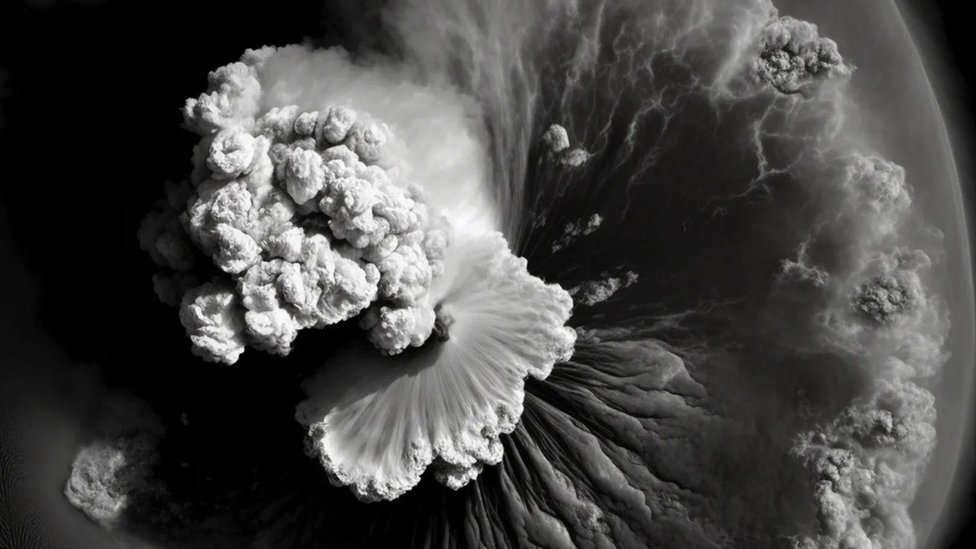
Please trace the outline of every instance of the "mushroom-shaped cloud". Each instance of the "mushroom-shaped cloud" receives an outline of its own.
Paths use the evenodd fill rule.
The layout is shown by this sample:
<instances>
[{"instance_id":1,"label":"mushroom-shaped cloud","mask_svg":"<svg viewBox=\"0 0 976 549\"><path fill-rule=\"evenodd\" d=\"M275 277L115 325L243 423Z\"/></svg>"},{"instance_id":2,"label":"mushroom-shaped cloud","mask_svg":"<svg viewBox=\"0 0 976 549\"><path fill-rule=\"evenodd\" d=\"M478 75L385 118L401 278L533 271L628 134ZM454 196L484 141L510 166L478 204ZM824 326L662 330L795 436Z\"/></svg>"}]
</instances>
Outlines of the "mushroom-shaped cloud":
<instances>
[{"instance_id":1,"label":"mushroom-shaped cloud","mask_svg":"<svg viewBox=\"0 0 976 549\"><path fill-rule=\"evenodd\" d=\"M391 358L369 351L348 351L335 359L320 375L304 384L310 398L298 406L297 419L308 428L308 452L319 459L336 485L348 485L361 501L392 500L415 486L429 466L437 480L456 490L477 476L485 464L497 464L502 458L501 434L512 432L521 416L525 376L546 379L555 363L570 359L577 335L566 325L573 304L568 292L528 274L526 261L513 255L502 236L496 232L462 237L446 251L444 275L435 280L428 298L436 305L435 338L422 348Z\"/></svg>"}]
</instances>

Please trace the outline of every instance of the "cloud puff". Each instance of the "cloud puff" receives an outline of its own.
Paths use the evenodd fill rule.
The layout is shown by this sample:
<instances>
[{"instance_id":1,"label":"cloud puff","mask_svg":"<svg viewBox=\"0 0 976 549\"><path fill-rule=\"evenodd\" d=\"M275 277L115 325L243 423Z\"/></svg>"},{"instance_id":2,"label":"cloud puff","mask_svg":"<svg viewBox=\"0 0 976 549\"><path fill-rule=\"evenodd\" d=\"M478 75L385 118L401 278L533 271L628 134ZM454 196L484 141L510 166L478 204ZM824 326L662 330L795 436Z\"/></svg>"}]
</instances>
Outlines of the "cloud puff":
<instances>
[{"instance_id":1,"label":"cloud puff","mask_svg":"<svg viewBox=\"0 0 976 549\"><path fill-rule=\"evenodd\" d=\"M552 245L552 250L554 253L575 243L583 237L593 233L603 224L603 217L597 213L593 213L585 222L581 219L570 223L564 226L563 233Z\"/></svg>"},{"instance_id":2,"label":"cloud puff","mask_svg":"<svg viewBox=\"0 0 976 549\"><path fill-rule=\"evenodd\" d=\"M558 124L552 124L541 137L540 141L547 151L547 157L562 166L568 168L575 168L582 165L588 161L591 155L585 150L581 148L570 148L570 141L567 130L562 126Z\"/></svg>"},{"instance_id":3,"label":"cloud puff","mask_svg":"<svg viewBox=\"0 0 976 549\"><path fill-rule=\"evenodd\" d=\"M115 527L124 517L124 513L133 505L139 506L139 500L158 491L151 478L153 466L158 458L157 447L164 433L161 423L145 403L135 398L117 396L108 399L104 404L104 415L95 431L93 440L81 447L71 464L71 471L64 488L64 495L68 501L94 521L107 528Z\"/></svg>"},{"instance_id":4,"label":"cloud puff","mask_svg":"<svg viewBox=\"0 0 976 549\"><path fill-rule=\"evenodd\" d=\"M139 233L140 244L160 266L176 272L158 278L157 291L165 302L181 301L181 318L197 354L206 360L234 364L247 345L275 354L287 355L300 329L325 327L354 317L377 303L362 325L375 345L385 354L396 354L411 346L421 346L432 330L433 308L425 298L434 277L442 271L443 250L451 240L452 227L440 213L430 211L421 187L401 179L399 171L381 168L387 144L394 139L391 128L345 106L333 106L317 111L301 111L296 104L262 110L261 69L276 53L275 49L248 50L240 60L210 72L208 92L186 102L183 111L185 126L202 136L194 154L194 168L190 184L169 186L166 198L144 220ZM198 256L206 257L225 275L190 291L189 277L174 275L199 268Z\"/></svg>"},{"instance_id":5,"label":"cloud puff","mask_svg":"<svg viewBox=\"0 0 976 549\"><path fill-rule=\"evenodd\" d=\"M920 297L921 289L917 274L905 271L899 271L893 273L876 276L868 282L859 286L852 298L852 306L858 311L877 323L884 324L892 322L894 317L907 311L915 306Z\"/></svg>"},{"instance_id":6,"label":"cloud puff","mask_svg":"<svg viewBox=\"0 0 976 549\"><path fill-rule=\"evenodd\" d=\"M753 1L747 10L740 6L730 6L730 20L722 23L735 29L734 38L730 43L726 58L716 74L713 90L720 96L744 98L769 89L779 96L794 96L801 99L817 98L827 83L847 81L856 68L843 58L835 41L819 35L818 25L788 16L781 16L771 1Z\"/></svg>"},{"instance_id":7,"label":"cloud puff","mask_svg":"<svg viewBox=\"0 0 976 549\"><path fill-rule=\"evenodd\" d=\"M817 26L811 23L785 16L771 20L761 32L759 38L759 54L753 62L754 75L757 79L784 94L802 94L817 81L850 75L852 68L846 64L838 51L837 45L833 40L819 36Z\"/></svg>"},{"instance_id":8,"label":"cloud puff","mask_svg":"<svg viewBox=\"0 0 976 549\"><path fill-rule=\"evenodd\" d=\"M609 299L620 289L629 287L638 282L639 276L636 272L631 271L627 271L622 278L613 276L603 273L605 278L594 280L584 282L569 289L568 291L574 298L576 302L583 305L590 306L603 302Z\"/></svg>"}]
</instances>

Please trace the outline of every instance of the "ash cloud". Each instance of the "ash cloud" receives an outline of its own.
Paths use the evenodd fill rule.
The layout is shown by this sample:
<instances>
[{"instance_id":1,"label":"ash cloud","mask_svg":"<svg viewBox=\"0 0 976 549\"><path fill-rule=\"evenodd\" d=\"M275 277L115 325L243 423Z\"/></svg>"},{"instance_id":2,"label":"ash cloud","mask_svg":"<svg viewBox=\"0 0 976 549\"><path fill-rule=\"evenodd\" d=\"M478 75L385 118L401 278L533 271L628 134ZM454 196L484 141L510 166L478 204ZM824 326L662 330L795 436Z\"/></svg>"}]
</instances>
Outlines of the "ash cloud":
<instances>
[{"instance_id":1,"label":"ash cloud","mask_svg":"<svg viewBox=\"0 0 976 549\"><path fill-rule=\"evenodd\" d=\"M787 14L766 1L468 2L419 0L390 3L376 19L352 21L392 55L294 46L254 50L198 82L209 87L185 104L186 126L199 137L187 182L168 184L138 235L158 298L182 311L161 311L178 332L182 323L196 354L237 366L214 368L183 352L153 404L168 407L187 392L208 403L181 419L169 409L167 426L210 440L203 465L181 453L200 439L168 447L156 477L126 461L160 442L153 427L105 429L99 443L81 447L66 497L123 533L167 533L177 547L419 546L548 547L910 547L918 536L913 502L932 455L942 403L932 385L947 360L948 308L942 283L948 249L924 207L931 184L912 163L860 135L852 86L868 67L850 72L862 52ZM577 170L560 162L574 144L585 144L588 161Z\"/></svg>"},{"instance_id":2,"label":"ash cloud","mask_svg":"<svg viewBox=\"0 0 976 549\"><path fill-rule=\"evenodd\" d=\"M297 105L275 106L258 116L262 106L262 70L276 55L292 55L267 48L245 52L242 61L221 67L209 75L209 91L187 101L183 111L186 127L200 134L191 183L168 188L168 196L143 222L139 241L160 267L172 268L171 283L158 288L163 302L175 302L181 290L180 318L197 354L206 360L233 364L248 345L276 355L288 355L300 330L327 326L350 319L369 309L361 324L379 350L392 355L425 343L434 324L433 304L426 299L431 280L443 271L442 260L454 229L439 210L429 210L419 174L401 176L395 158L388 158L387 143L397 138L390 127L346 106L332 105L319 110L301 111ZM230 277L185 289L198 255L205 256ZM348 63L339 56L328 60L334 70Z\"/></svg>"},{"instance_id":3,"label":"ash cloud","mask_svg":"<svg viewBox=\"0 0 976 549\"><path fill-rule=\"evenodd\" d=\"M425 472L457 492L464 505L460 525L442 534L416 534L427 542L521 545L713 546L731 538L752 546L842 546L846 543L895 544L911 538L909 507L931 449L931 399L919 379L940 369L947 323L944 306L929 286L940 242L923 239L905 169L844 136L851 66L814 25L780 15L769 2L757 1L717 5L660 3L649 7L561 4L550 14L534 3L447 6L405 2L385 15L417 71L337 63L337 73L379 83L356 88L357 108L396 130L385 141L401 174L427 174L438 146L416 116L410 100L392 107L372 95L401 78L453 86L474 100L458 112L477 113L488 129L468 127L479 170L453 193L446 177L425 186L428 204L463 219L444 255L444 274L431 278L427 318L391 314L385 323L367 312L365 326L381 326L375 341L396 341L390 334L426 322L439 337L391 358L350 349L303 385L308 397L295 414L307 431L307 452L322 465L331 483L349 487L359 500L401 502L417 489ZM545 233L544 217L516 229L507 215L530 209L517 173L557 178L541 189L556 200L568 195L573 170L532 170L525 153L534 146L557 165L572 146L568 127L603 168L586 181L586 192L626 219L642 220L617 250L603 250L624 265L640 254L641 293L658 299L629 303L621 292L637 278L608 269L570 289L580 310L572 320L568 292L538 285L494 230L515 241ZM262 107L277 107L266 124L273 139L312 139L325 107L316 99L348 88L303 76L345 54L289 49L265 70L270 78L297 82L264 92ZM552 249L587 253L585 237L602 224L600 215L568 224ZM316 195L315 167L284 174L285 190L294 201ZM249 147L232 139L206 167L240 178L235 154ZM580 45L559 54L544 48L567 37L554 20L571 21ZM535 128L518 120L564 120L567 112L589 122ZM513 320L523 300L545 316L544 322ZM532 295L509 290L495 266L523 280ZM399 144L417 144L430 156L397 156ZM569 67L566 81L532 65ZM602 38L610 22L622 31L615 41ZM483 287L469 269L488 264ZM683 258L669 238L693 248ZM492 369L491 355L514 367ZM604 89L607 74L627 75ZM377 141L364 136L363 158ZM560 257L548 271L558 281ZM473 329L476 316L492 329ZM656 20L652 7L671 10ZM703 151L690 160L677 151ZM475 197L462 205L451 197Z\"/></svg>"},{"instance_id":4,"label":"ash cloud","mask_svg":"<svg viewBox=\"0 0 976 549\"><path fill-rule=\"evenodd\" d=\"M547 150L547 155L552 161L565 168L578 168L588 161L591 155L585 150L578 147L570 148L571 145L567 130L562 126L558 124L552 124L543 134L540 140L542 144Z\"/></svg>"},{"instance_id":5,"label":"ash cloud","mask_svg":"<svg viewBox=\"0 0 976 549\"><path fill-rule=\"evenodd\" d=\"M563 228L563 234L552 245L552 253L556 252L570 246L578 241L582 238L591 234L600 228L603 222L603 218L599 213L594 213L584 220L582 219L566 224Z\"/></svg>"},{"instance_id":6,"label":"ash cloud","mask_svg":"<svg viewBox=\"0 0 976 549\"><path fill-rule=\"evenodd\" d=\"M65 498L92 520L109 530L119 525L127 513L140 512L140 505L146 505L146 500L160 497L161 487L155 484L153 466L158 462L158 447L165 428L145 403L129 396L113 396L106 400L89 441L80 448L71 465L71 471L64 488Z\"/></svg>"},{"instance_id":7,"label":"ash cloud","mask_svg":"<svg viewBox=\"0 0 976 549\"><path fill-rule=\"evenodd\" d=\"M208 361L234 364L248 346L286 357L300 330L322 328L357 318L378 352L376 362L349 351L333 358L323 381L306 383L309 399L299 407L298 420L308 430L308 454L319 460L332 483L350 487L361 501L394 500L416 486L429 467L438 480L457 491L503 457L498 436L512 432L522 412L524 377L545 378L555 363L571 357L575 332L565 326L573 303L564 290L530 275L525 260L515 257L501 233L483 156L486 148L472 101L441 83L421 84L412 69L354 61L343 49L316 51L296 46L245 51L240 61L210 72L207 92L184 103L184 127L199 134L190 182L167 188L167 195L145 219L138 237L142 246L166 273L155 280L162 302L180 301L180 317L195 354ZM400 361L379 357L398 355L410 348L423 348ZM401 96L389 96L390 86L403 90Z\"/></svg>"},{"instance_id":8,"label":"ash cloud","mask_svg":"<svg viewBox=\"0 0 976 549\"><path fill-rule=\"evenodd\" d=\"M755 77L760 81L771 86L782 94L799 94L810 93L809 88L820 80L850 76L853 68L845 63L838 50L837 44L831 39L819 36L817 26L785 15L769 22L761 34L759 56L754 62Z\"/></svg>"},{"instance_id":9,"label":"ash cloud","mask_svg":"<svg viewBox=\"0 0 976 549\"><path fill-rule=\"evenodd\" d=\"M627 271L622 277L614 276L604 273L605 278L585 282L575 286L571 287L568 291L579 304L590 306L606 301L612 297L621 289L630 287L638 282L639 275L632 271Z\"/></svg>"}]
</instances>

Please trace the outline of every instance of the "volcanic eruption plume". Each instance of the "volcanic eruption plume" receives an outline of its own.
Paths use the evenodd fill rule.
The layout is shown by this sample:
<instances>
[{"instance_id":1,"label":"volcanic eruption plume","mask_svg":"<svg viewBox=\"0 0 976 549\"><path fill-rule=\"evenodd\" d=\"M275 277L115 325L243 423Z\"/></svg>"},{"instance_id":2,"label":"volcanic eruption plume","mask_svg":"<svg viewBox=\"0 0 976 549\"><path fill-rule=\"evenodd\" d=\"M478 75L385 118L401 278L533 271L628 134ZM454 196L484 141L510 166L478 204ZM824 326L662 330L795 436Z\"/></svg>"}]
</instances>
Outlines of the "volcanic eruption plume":
<instances>
[{"instance_id":1,"label":"volcanic eruption plume","mask_svg":"<svg viewBox=\"0 0 976 549\"><path fill-rule=\"evenodd\" d=\"M258 14L222 13L222 48L186 47L204 60L179 83L168 105L152 104L173 131L151 154L174 158L172 173L155 174L126 236L146 302L122 303L104 267L70 270L73 292L54 293L48 305L109 319L71 324L89 336L87 346L65 348L66 362L117 344L150 319L151 333L79 375L101 390L80 396L77 436L66 436L56 498L96 532L166 547L646 547L907 548L926 538L947 490L929 483L932 463L955 463L939 444L960 438L940 377L951 373L973 301L947 282L968 253L951 205L951 163L937 161L937 130L900 113L925 113L906 54L880 54L854 21L878 21L872 32L892 28L878 3L844 2L852 21L831 16L819 3L760 0L342 0L329 3L321 36L282 25L272 4ZM146 143L133 139L131 155L116 154L137 169L146 163ZM267 15L269 34L248 35L241 20ZM70 254L61 247L52 276L63 286ZM52 205L67 210L80 200L78 192Z\"/></svg>"}]
</instances>

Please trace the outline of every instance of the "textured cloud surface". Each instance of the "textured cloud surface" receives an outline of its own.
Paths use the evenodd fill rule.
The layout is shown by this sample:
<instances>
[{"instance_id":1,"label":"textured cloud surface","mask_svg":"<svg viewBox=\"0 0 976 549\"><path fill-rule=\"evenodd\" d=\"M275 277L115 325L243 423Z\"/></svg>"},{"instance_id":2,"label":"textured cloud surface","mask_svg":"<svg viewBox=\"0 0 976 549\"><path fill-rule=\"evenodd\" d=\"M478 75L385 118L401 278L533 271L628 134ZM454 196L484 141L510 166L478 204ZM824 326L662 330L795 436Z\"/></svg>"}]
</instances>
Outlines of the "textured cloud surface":
<instances>
[{"instance_id":1,"label":"textured cloud surface","mask_svg":"<svg viewBox=\"0 0 976 549\"><path fill-rule=\"evenodd\" d=\"M164 431L159 421L143 402L133 398L116 396L108 399L93 440L83 446L73 460L70 475L64 489L66 499L95 521L109 528L115 527L122 519L127 508L145 505L144 499L153 496L152 468L158 460L158 445Z\"/></svg>"},{"instance_id":2,"label":"textured cloud surface","mask_svg":"<svg viewBox=\"0 0 976 549\"><path fill-rule=\"evenodd\" d=\"M327 12L346 48L302 46L256 47L197 79L179 113L195 147L164 143L181 183L150 182L160 200L139 227L138 244L158 298L179 312L152 304L159 348L131 352L166 354L165 368L129 361L112 384L133 385L155 414L115 409L107 415L131 418L64 451L55 494L81 520L168 547L641 547L908 548L921 542L919 497L946 431L938 378L951 368L959 311L973 306L948 295L947 269L965 256L950 238L958 228L939 189L948 186L896 141L927 150L906 120L874 116L907 80L896 54L884 65L811 6L778 9L769 0L559 0L350 2Z\"/></svg>"},{"instance_id":3,"label":"textured cloud surface","mask_svg":"<svg viewBox=\"0 0 976 549\"><path fill-rule=\"evenodd\" d=\"M205 359L233 364L248 344L273 354L287 355L300 329L325 327L355 317L376 302L363 324L375 346L392 355L425 342L434 326L433 305L426 298L432 278L443 271L442 259L452 231L446 218L428 210L421 187L383 169L394 165L383 157L387 141L395 139L391 129L345 106L331 106L318 111L300 112L297 105L271 108L259 116L262 98L261 72L274 49L248 50L241 60L210 73L208 93L187 100L184 110L185 125L203 137L195 152L192 182L169 192L170 196L143 223L139 241L160 266L172 268L176 273L159 280L162 301L173 301L194 268L194 246L210 258L214 266L230 276L230 282L216 280L190 289L181 295L180 317L196 353Z\"/></svg>"},{"instance_id":4,"label":"textured cloud surface","mask_svg":"<svg viewBox=\"0 0 976 549\"><path fill-rule=\"evenodd\" d=\"M446 340L433 349L420 351L395 362L358 353L334 358L334 366L305 386L310 398L298 407L298 420L309 426L311 453L317 455L336 484L350 484L360 499L394 499L418 483L424 470L434 461L435 478L456 490L472 481L484 466L501 462L503 450L499 436L513 431L523 411L524 378L546 379L556 362L566 361L572 354L575 332L565 327L572 305L565 291L528 275L525 260L513 257L499 233L459 240L457 250L447 255L444 278L435 282L433 291Z\"/></svg>"},{"instance_id":5,"label":"textured cloud surface","mask_svg":"<svg viewBox=\"0 0 976 549\"><path fill-rule=\"evenodd\" d=\"M444 177L457 159L437 155L443 165L430 166L423 145L403 141L396 128L342 104L304 112L298 105L272 106L279 96L307 95L306 101L349 101L353 96L325 87L322 97L314 95L306 78L276 68L320 62L329 68L327 79L337 71L362 72L340 52L315 53L299 48L247 50L239 61L210 72L208 92L187 100L183 110L185 126L203 137L195 150L191 182L168 189L168 196L144 220L139 237L141 245L168 274L157 276L157 292L163 302L180 302L180 318L196 354L208 361L234 364L248 345L276 355L288 355L300 329L325 327L358 317L380 356L338 355L319 380L305 385L310 399L299 407L298 420L309 429L309 454L318 457L334 484L349 485L361 500L395 499L414 486L432 463L438 480L456 490L476 478L484 464L497 464L503 455L499 435L511 433L522 414L524 377L546 378L555 363L571 357L575 332L565 326L573 304L565 291L528 274L526 260L517 258L491 222L479 188L465 196L442 186L464 184ZM201 254L226 275L193 287L190 281L204 277L195 267ZM398 361L381 357L424 345L434 335L432 346ZM381 112L401 112L405 108L388 99L374 102ZM428 207L426 191L453 193L435 200L443 210ZM100 452L109 467L115 457ZM459 156L468 155L462 140Z\"/></svg>"}]
</instances>

